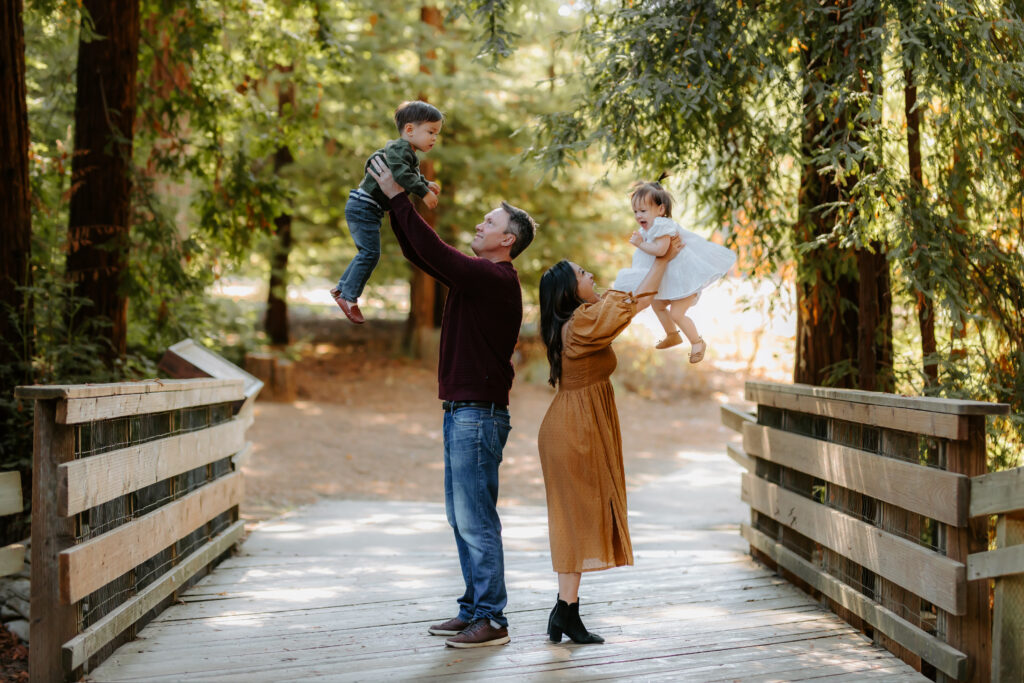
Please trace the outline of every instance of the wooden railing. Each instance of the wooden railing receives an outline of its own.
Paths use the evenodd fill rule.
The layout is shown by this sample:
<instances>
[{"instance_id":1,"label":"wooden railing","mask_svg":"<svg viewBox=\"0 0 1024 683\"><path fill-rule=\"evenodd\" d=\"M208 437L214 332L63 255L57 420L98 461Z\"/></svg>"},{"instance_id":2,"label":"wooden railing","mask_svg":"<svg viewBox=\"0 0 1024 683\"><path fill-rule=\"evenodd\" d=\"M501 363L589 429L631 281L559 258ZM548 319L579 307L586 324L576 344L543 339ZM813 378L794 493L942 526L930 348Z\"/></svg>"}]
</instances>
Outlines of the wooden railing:
<instances>
[{"instance_id":1,"label":"wooden railing","mask_svg":"<svg viewBox=\"0 0 1024 683\"><path fill-rule=\"evenodd\" d=\"M240 539L244 528L238 510L244 492L238 463L248 449L244 434L252 419L252 396L246 399L241 379L190 379L90 385L18 387L16 397L35 401L32 500L30 678L40 682L74 680L133 637L139 627L174 600L176 592L194 583Z\"/></svg>"},{"instance_id":2,"label":"wooden railing","mask_svg":"<svg viewBox=\"0 0 1024 683\"><path fill-rule=\"evenodd\" d=\"M730 444L728 454L745 468L741 497L751 508L751 522L740 527L755 557L778 569L782 575L826 601L837 614L873 637L875 641L936 680L1020 680L1024 605L1024 526L1019 515L1024 506L1021 470L986 474L985 415L1008 414L1008 405L748 381L744 397L757 405L756 414L723 406L722 423L742 434L742 449ZM999 514L999 550L987 552L990 515ZM995 623L990 610L990 578L996 577Z\"/></svg>"}]
</instances>

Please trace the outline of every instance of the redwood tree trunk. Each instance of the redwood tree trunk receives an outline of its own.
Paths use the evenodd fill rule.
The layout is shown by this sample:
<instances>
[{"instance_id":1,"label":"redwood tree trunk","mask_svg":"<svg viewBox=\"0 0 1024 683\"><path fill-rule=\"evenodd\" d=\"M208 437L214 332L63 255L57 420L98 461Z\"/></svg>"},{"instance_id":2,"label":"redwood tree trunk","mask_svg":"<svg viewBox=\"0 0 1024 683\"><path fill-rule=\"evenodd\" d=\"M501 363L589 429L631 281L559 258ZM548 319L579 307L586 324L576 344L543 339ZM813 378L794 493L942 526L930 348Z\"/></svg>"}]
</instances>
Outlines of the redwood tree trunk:
<instances>
[{"instance_id":1,"label":"redwood tree trunk","mask_svg":"<svg viewBox=\"0 0 1024 683\"><path fill-rule=\"evenodd\" d=\"M438 285L434 279L415 266L411 266L412 272L410 283L410 311L406 326L405 345L409 352L416 356L422 356L430 333L435 329L435 311L438 294ZM442 30L443 20L440 9L430 6L421 6L421 22L433 27L438 31ZM421 73L430 74L430 63L436 59L436 53L432 48L422 53L419 69ZM431 225L437 226L437 212L420 204L417 208L425 220ZM428 180L435 180L433 160L426 159L421 162L421 171ZM420 94L420 100L427 101L425 94Z\"/></svg>"},{"instance_id":2,"label":"redwood tree trunk","mask_svg":"<svg viewBox=\"0 0 1024 683\"><path fill-rule=\"evenodd\" d=\"M910 178L915 190L914 197L915 209L920 207L918 198L924 195L920 132L921 118L917 106L917 90L912 67L908 65L904 69L904 101L907 126L907 139L908 161ZM921 336L921 346L923 370L926 391L938 385L938 368L936 352L935 321L931 291L918 291L916 306Z\"/></svg>"},{"instance_id":3,"label":"redwood tree trunk","mask_svg":"<svg viewBox=\"0 0 1024 683\"><path fill-rule=\"evenodd\" d=\"M272 344L285 346L289 341L289 325L287 303L287 273L289 256L292 245L292 217L290 213L283 213L275 218L275 236L276 240L271 260L271 269L269 283L268 304L265 322L265 329ZM290 116L294 110L295 100L294 83L289 83L280 87L278 91L279 117ZM283 167L292 163L294 159L288 146L281 146L275 154L275 172L279 172ZM288 67L281 70L287 73L291 71L293 67Z\"/></svg>"},{"instance_id":4,"label":"redwood tree trunk","mask_svg":"<svg viewBox=\"0 0 1024 683\"><path fill-rule=\"evenodd\" d=\"M31 312L21 288L30 284L31 219L28 168L29 134L26 103L24 28L22 0L13 0L5 3L0 11L0 102L4 103L0 110L0 223L0 353L0 358L25 360L31 356ZM0 398L8 398L17 383L29 383L28 364L19 363L7 369L0 365ZM16 313L17 323L12 320L10 313Z\"/></svg>"},{"instance_id":5,"label":"redwood tree trunk","mask_svg":"<svg viewBox=\"0 0 1024 683\"><path fill-rule=\"evenodd\" d=\"M108 361L123 357L126 351L127 301L123 288L127 269L131 207L132 138L136 103L139 30L139 0L85 0L83 4L93 19L95 32L103 38L79 43L75 116L75 150L72 164L73 188L70 204L69 243L66 267L76 295L91 300L91 305L73 312L72 325L77 328L82 325L93 334L109 342L105 351Z\"/></svg>"}]
</instances>

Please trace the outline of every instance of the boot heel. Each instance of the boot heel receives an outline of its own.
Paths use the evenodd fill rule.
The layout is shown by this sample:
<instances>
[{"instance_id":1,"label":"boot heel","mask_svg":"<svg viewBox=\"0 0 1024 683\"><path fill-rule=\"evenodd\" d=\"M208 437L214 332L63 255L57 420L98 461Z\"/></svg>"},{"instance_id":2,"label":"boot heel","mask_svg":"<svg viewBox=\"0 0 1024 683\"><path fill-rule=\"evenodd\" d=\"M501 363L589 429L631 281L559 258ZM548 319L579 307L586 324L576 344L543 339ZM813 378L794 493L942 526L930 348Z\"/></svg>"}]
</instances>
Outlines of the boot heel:
<instances>
[{"instance_id":1,"label":"boot heel","mask_svg":"<svg viewBox=\"0 0 1024 683\"><path fill-rule=\"evenodd\" d=\"M554 626L549 626L548 633L550 641L556 643L560 643L562 639L562 630Z\"/></svg>"}]
</instances>

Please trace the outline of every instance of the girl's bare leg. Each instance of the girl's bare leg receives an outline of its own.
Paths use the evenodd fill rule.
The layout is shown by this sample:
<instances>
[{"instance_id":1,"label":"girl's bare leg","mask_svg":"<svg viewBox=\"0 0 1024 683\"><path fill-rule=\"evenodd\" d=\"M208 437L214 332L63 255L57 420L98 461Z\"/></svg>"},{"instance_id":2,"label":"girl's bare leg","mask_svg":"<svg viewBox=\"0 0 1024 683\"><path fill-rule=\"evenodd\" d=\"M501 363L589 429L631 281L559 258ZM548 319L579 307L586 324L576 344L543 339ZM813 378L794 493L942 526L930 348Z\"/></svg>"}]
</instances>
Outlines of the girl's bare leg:
<instances>
[{"instance_id":1,"label":"girl's bare leg","mask_svg":"<svg viewBox=\"0 0 1024 683\"><path fill-rule=\"evenodd\" d=\"M662 325L667 335L671 335L677 332L676 325L669 311L670 301L655 299L651 305L659 321Z\"/></svg>"},{"instance_id":2,"label":"girl's bare leg","mask_svg":"<svg viewBox=\"0 0 1024 683\"><path fill-rule=\"evenodd\" d=\"M701 338L696 328L695 324L686 314L687 310L697 301L698 295L694 294L683 299L674 300L670 302L664 302L670 305L669 315L674 324L683 332L692 345L701 341Z\"/></svg>"},{"instance_id":3,"label":"girl's bare leg","mask_svg":"<svg viewBox=\"0 0 1024 683\"><path fill-rule=\"evenodd\" d=\"M558 573L559 599L569 604L574 603L578 601L578 591L581 580L582 573Z\"/></svg>"}]
</instances>

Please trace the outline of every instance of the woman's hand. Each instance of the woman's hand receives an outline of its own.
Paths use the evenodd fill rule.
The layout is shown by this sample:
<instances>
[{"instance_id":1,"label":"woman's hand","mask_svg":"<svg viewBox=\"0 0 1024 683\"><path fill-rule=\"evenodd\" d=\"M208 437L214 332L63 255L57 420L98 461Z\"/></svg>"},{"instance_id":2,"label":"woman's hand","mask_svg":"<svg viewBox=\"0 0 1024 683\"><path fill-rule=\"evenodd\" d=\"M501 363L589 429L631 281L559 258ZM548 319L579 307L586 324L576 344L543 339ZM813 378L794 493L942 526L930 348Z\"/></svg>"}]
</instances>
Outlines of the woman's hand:
<instances>
[{"instance_id":1,"label":"woman's hand","mask_svg":"<svg viewBox=\"0 0 1024 683\"><path fill-rule=\"evenodd\" d=\"M657 258L657 260L662 260L669 261L679 254L685 246L681 239L678 235L672 235L669 244L668 248L665 253Z\"/></svg>"},{"instance_id":2,"label":"woman's hand","mask_svg":"<svg viewBox=\"0 0 1024 683\"><path fill-rule=\"evenodd\" d=\"M629 243L635 247L639 247L643 242L643 238L639 231L634 231L629 239Z\"/></svg>"}]
</instances>

